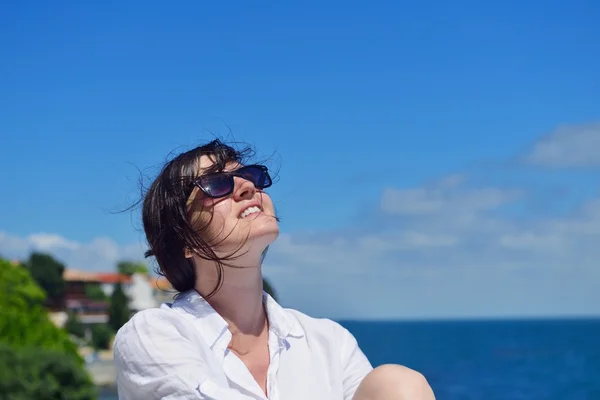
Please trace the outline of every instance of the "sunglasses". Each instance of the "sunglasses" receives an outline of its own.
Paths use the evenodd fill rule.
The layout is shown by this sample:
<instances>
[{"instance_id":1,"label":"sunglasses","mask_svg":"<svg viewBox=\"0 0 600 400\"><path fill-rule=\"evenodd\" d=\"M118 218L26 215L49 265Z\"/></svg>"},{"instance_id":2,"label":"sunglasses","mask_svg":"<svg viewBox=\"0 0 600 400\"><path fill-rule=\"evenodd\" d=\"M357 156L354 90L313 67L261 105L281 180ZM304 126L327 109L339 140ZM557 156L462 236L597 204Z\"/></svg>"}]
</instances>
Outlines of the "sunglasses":
<instances>
[{"instance_id":1,"label":"sunglasses","mask_svg":"<svg viewBox=\"0 0 600 400\"><path fill-rule=\"evenodd\" d=\"M252 182L257 189L264 189L272 186L272 180L269 174L266 166L260 165L248 165L234 171L213 173L200 176L191 183L196 186L207 196L211 198L218 198L227 196L233 192L235 186L234 181L234 177L238 177Z\"/></svg>"}]
</instances>

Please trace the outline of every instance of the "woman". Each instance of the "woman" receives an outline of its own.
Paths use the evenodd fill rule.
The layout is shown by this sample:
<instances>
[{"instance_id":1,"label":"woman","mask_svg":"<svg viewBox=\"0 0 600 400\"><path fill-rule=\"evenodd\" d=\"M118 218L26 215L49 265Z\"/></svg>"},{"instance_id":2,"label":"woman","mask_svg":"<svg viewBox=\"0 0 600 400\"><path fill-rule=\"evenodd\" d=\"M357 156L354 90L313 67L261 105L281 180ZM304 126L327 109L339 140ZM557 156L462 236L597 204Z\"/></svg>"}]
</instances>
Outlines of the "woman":
<instances>
[{"instance_id":1,"label":"woman","mask_svg":"<svg viewBox=\"0 0 600 400\"><path fill-rule=\"evenodd\" d=\"M173 303L140 312L121 328L115 338L114 350L119 398L123 400L142 399L184 399L245 400L252 399L291 400L434 399L433 393L422 375L405 367L386 365L373 369L352 335L340 325L328 319L315 319L297 311L280 307L262 288L261 265L269 245L278 237L279 229L272 200L264 190L273 183L266 167L245 163L249 150L239 151L216 140L178 156L166 164L145 195L142 214L144 228L149 246L148 256L154 256L162 273L179 293Z\"/></svg>"}]
</instances>

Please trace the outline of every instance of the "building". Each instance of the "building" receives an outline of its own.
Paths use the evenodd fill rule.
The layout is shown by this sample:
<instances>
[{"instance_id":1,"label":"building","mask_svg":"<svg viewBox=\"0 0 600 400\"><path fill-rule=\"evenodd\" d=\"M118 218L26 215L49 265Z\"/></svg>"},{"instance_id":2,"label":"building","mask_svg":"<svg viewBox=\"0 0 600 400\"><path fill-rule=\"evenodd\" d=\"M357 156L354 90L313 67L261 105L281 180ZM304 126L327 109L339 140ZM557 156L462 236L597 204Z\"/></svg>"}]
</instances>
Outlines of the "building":
<instances>
[{"instance_id":1,"label":"building","mask_svg":"<svg viewBox=\"0 0 600 400\"><path fill-rule=\"evenodd\" d=\"M153 278L145 274L133 274L131 277L131 281L125 291L130 300L129 307L134 313L145 309L157 307L159 304L154 296Z\"/></svg>"},{"instance_id":2,"label":"building","mask_svg":"<svg viewBox=\"0 0 600 400\"><path fill-rule=\"evenodd\" d=\"M56 312L53 318L56 322L66 320L66 315L72 313L77 315L81 323L86 324L107 323L108 319L109 298L119 282L130 301L129 306L133 313L158 306L159 302L154 298L155 290L152 284L155 284L155 278L142 274L136 274L132 276L116 273L90 272L72 269L65 269L63 276L65 282L64 305L63 316Z\"/></svg>"},{"instance_id":3,"label":"building","mask_svg":"<svg viewBox=\"0 0 600 400\"><path fill-rule=\"evenodd\" d=\"M153 296L158 305L165 303L169 303L173 301L174 296L177 292L173 289L170 283L166 278L161 276L162 277L151 277L151 285L153 293Z\"/></svg>"}]
</instances>

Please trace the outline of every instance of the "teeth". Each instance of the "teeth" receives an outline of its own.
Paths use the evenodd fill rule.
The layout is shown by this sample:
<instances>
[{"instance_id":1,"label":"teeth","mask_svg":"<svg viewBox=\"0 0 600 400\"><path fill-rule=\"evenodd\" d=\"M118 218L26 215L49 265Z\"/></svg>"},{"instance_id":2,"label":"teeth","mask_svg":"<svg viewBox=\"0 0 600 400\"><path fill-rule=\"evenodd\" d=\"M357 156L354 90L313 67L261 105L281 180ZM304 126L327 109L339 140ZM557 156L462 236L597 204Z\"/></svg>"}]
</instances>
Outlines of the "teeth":
<instances>
[{"instance_id":1,"label":"teeth","mask_svg":"<svg viewBox=\"0 0 600 400\"><path fill-rule=\"evenodd\" d=\"M255 206L254 206L247 208L240 216L240 218L244 218L253 213L259 212L261 211L259 207Z\"/></svg>"}]
</instances>

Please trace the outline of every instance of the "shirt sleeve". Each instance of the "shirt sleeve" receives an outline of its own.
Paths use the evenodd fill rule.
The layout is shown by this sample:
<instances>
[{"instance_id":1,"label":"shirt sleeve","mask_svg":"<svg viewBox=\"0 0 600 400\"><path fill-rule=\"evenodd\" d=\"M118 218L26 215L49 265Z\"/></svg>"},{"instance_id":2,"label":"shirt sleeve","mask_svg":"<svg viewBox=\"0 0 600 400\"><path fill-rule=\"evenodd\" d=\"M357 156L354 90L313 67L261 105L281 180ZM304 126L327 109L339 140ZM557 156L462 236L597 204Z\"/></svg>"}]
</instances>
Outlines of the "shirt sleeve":
<instances>
[{"instance_id":1,"label":"shirt sleeve","mask_svg":"<svg viewBox=\"0 0 600 400\"><path fill-rule=\"evenodd\" d=\"M217 400L247 400L252 399L239 392L229 388L226 381L215 373L212 350L206 345L200 346L189 338L193 336L188 327L181 323L180 318L169 318L170 311L158 309L148 309L137 314L120 329L115 338L114 347L114 358L116 369L119 400L190 400L194 399Z\"/></svg>"},{"instance_id":2,"label":"shirt sleeve","mask_svg":"<svg viewBox=\"0 0 600 400\"><path fill-rule=\"evenodd\" d=\"M373 368L371 364L363 352L358 345L357 341L353 335L345 328L340 326L341 331L340 334L342 346L343 379L344 395L344 400L352 400L353 397L358 387L364 378Z\"/></svg>"}]
</instances>

